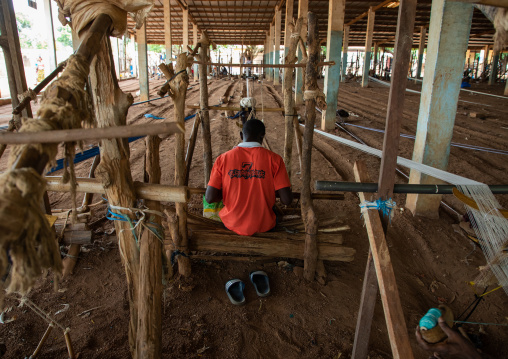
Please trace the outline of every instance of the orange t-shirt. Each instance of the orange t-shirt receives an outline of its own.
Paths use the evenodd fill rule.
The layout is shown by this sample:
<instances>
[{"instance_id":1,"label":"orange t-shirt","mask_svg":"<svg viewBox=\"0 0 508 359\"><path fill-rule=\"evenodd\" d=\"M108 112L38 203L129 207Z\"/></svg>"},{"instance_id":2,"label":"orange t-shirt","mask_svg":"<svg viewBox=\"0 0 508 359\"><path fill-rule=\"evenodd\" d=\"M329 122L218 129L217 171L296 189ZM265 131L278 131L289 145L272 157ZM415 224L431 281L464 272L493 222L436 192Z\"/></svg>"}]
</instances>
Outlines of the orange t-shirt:
<instances>
[{"instance_id":1,"label":"orange t-shirt","mask_svg":"<svg viewBox=\"0 0 508 359\"><path fill-rule=\"evenodd\" d=\"M276 225L276 217L272 208L275 203L275 191L291 186L283 160L280 156L262 147L240 147L240 145L218 157L214 163L208 185L223 191L222 192L224 207L218 214L226 227L240 235L251 235L257 232L267 232Z\"/></svg>"}]
</instances>

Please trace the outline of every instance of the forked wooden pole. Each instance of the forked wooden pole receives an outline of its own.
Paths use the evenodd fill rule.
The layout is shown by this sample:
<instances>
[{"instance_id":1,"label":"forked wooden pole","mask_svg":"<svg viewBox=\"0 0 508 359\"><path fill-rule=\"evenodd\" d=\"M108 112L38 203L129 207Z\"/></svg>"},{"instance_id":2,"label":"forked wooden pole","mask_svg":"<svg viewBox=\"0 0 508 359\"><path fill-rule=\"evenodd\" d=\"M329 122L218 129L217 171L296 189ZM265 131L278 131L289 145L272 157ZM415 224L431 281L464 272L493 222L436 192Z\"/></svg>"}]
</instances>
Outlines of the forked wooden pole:
<instances>
[{"instance_id":1,"label":"forked wooden pole","mask_svg":"<svg viewBox=\"0 0 508 359\"><path fill-rule=\"evenodd\" d=\"M210 176L212 168L212 155L211 136L209 112L207 74L205 62L208 60L208 53L209 43L207 34L204 32L200 41L201 45L199 52L199 56L201 63L199 67L200 95L200 108L202 117L201 121L202 129L203 151L204 169L204 186L207 186Z\"/></svg>"},{"instance_id":2,"label":"forked wooden pole","mask_svg":"<svg viewBox=\"0 0 508 359\"><path fill-rule=\"evenodd\" d=\"M317 217L315 213L311 196L311 159L314 127L316 116L316 112L315 108L319 97L311 95L309 96L304 96L305 100L306 114L305 128L303 145L302 168L302 189L301 193L302 211L302 216L304 220L306 234L304 256L304 278L309 281L314 280L317 265L318 255L318 249L316 236L318 227L317 224ZM317 72L319 56L319 43L317 21L317 15L309 11L308 16L308 32L309 56L306 70L305 93L308 94L316 93L319 89L317 83ZM320 101L324 101L321 97Z\"/></svg>"},{"instance_id":3,"label":"forked wooden pole","mask_svg":"<svg viewBox=\"0 0 508 359\"><path fill-rule=\"evenodd\" d=\"M292 85L294 80L294 75L293 71L286 71L284 75L283 84L285 118L285 134L284 157L284 161L290 180L291 178L291 173L292 169L291 165L294 131L293 119L296 114L294 93L292 89ZM288 48L285 49L286 53L285 62L287 64L294 64L297 60L296 55L296 51L298 44L298 37L289 36L289 41ZM297 19L296 26L289 22L288 29L291 33L300 34L303 22L303 18Z\"/></svg>"},{"instance_id":4,"label":"forked wooden pole","mask_svg":"<svg viewBox=\"0 0 508 359\"><path fill-rule=\"evenodd\" d=\"M155 228L150 227L152 231L145 227L140 242L140 276L138 329L137 334L137 359L145 359L160 358L162 354L162 294L163 290L162 281L162 247L163 231L158 228L161 224L161 217L147 212L148 225L155 224ZM145 178L149 184L160 184L161 173L159 157L159 148L161 140L158 136L151 136L146 138L146 150L145 157L146 161ZM148 200L144 203L150 210L161 211L160 202Z\"/></svg>"}]
</instances>

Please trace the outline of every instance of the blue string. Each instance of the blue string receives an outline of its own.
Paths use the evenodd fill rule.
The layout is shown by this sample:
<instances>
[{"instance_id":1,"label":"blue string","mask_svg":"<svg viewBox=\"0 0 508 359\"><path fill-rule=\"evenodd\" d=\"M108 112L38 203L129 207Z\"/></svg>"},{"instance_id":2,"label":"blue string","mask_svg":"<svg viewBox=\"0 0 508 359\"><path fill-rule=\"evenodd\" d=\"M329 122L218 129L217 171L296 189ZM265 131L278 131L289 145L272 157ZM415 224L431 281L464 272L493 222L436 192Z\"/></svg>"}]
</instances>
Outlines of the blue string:
<instances>
[{"instance_id":1,"label":"blue string","mask_svg":"<svg viewBox=\"0 0 508 359\"><path fill-rule=\"evenodd\" d=\"M365 209L376 209L380 212L385 216L388 216L391 220L392 214L392 210L396 208L396 204L391 198L387 200L383 200L379 197L376 201L372 202L370 202L366 201L360 204L360 208Z\"/></svg>"},{"instance_id":2,"label":"blue string","mask_svg":"<svg viewBox=\"0 0 508 359\"><path fill-rule=\"evenodd\" d=\"M160 119L164 119L164 118L156 116L152 114L145 114L144 116L145 118Z\"/></svg>"}]
</instances>

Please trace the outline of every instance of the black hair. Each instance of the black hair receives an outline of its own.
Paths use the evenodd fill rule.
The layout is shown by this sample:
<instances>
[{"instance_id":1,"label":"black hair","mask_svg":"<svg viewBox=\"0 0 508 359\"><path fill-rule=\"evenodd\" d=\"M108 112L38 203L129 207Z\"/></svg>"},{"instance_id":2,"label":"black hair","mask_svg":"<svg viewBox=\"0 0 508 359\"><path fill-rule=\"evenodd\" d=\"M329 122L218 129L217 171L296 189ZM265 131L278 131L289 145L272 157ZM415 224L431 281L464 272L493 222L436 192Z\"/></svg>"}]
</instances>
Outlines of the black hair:
<instances>
[{"instance_id":1,"label":"black hair","mask_svg":"<svg viewBox=\"0 0 508 359\"><path fill-rule=\"evenodd\" d=\"M243 128L242 133L243 131L244 138L254 138L260 136L264 136L265 134L265 126L263 122L257 119L252 119L248 121L247 121L243 124Z\"/></svg>"}]
</instances>

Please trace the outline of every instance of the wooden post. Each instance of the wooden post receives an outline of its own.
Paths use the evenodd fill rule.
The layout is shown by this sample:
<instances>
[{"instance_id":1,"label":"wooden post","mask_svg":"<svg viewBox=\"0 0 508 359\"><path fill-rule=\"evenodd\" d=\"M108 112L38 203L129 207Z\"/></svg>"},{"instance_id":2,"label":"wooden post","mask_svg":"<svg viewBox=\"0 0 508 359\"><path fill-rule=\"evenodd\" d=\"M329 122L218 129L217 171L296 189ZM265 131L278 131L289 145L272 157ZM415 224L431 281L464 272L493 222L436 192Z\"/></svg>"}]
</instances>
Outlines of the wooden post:
<instances>
[{"instance_id":1,"label":"wooden post","mask_svg":"<svg viewBox=\"0 0 508 359\"><path fill-rule=\"evenodd\" d=\"M169 93L173 100L175 109L174 116L175 122L185 126L184 122L185 114L185 100L189 79L186 72L179 72L187 69L187 53L182 53L177 58L175 73L180 73L180 75L176 76L169 84L171 90ZM178 233L179 241L175 245L176 249L183 254L177 257L179 271L182 276L189 276L191 273L190 261L187 255L188 251L187 216L187 203L175 203L178 223ZM185 182L185 173L186 169L185 162L185 133L176 134L175 155L175 178L174 185L179 186L183 186ZM207 82L206 76L201 72L203 65L200 65L200 82ZM206 49L202 44L200 49L206 54ZM205 100L208 101L207 95ZM205 106L208 107L208 102Z\"/></svg>"},{"instance_id":2,"label":"wooden post","mask_svg":"<svg viewBox=\"0 0 508 359\"><path fill-rule=\"evenodd\" d=\"M377 73L378 59L378 52L379 46L377 42L374 42L374 50L373 63L374 77Z\"/></svg>"},{"instance_id":3,"label":"wooden post","mask_svg":"<svg viewBox=\"0 0 508 359\"><path fill-rule=\"evenodd\" d=\"M280 64L280 56L281 34L281 16L282 10L276 5L275 14L275 30L274 45L275 49L274 50L274 64ZM280 69L275 67L274 72L274 85L280 84Z\"/></svg>"},{"instance_id":4,"label":"wooden post","mask_svg":"<svg viewBox=\"0 0 508 359\"><path fill-rule=\"evenodd\" d=\"M285 135L284 158L285 165L290 179L292 170L291 161L292 155L294 123L297 113L295 110L295 101L292 87L294 75L292 69L287 69L285 73L283 81L284 105L285 117ZM296 26L291 22L287 24L286 29L288 40L285 50L286 54L285 60L285 64L294 64L296 61L296 50L300 39L296 37L291 37L291 34L296 33L300 34L303 23L303 18L299 18L297 21ZM297 125L298 128L298 121L296 121Z\"/></svg>"},{"instance_id":5,"label":"wooden post","mask_svg":"<svg viewBox=\"0 0 508 359\"><path fill-rule=\"evenodd\" d=\"M406 0L399 5L399 8L394 53L394 60L392 68L392 78L387 109L385 130L378 187L379 198L386 200L392 197L395 180L400 133L407 82L407 76L411 54L412 42L416 10L417 0Z\"/></svg>"},{"instance_id":6,"label":"wooden post","mask_svg":"<svg viewBox=\"0 0 508 359\"><path fill-rule=\"evenodd\" d=\"M383 230L379 213L376 209L367 209L363 214L367 231L377 279L379 286L393 357L395 359L412 359L413 355L409 340L408 333L403 313L397 286L388 247ZM354 170L356 181L360 182L366 180L367 169L364 162L360 161L355 163ZM363 192L359 192L359 196L362 203L366 200ZM363 358L358 356L352 358Z\"/></svg>"},{"instance_id":7,"label":"wooden post","mask_svg":"<svg viewBox=\"0 0 508 359\"><path fill-rule=\"evenodd\" d=\"M345 82L347 73L348 50L349 40L349 36L350 26L344 26L344 30L343 51L342 65L341 78L341 82Z\"/></svg>"},{"instance_id":8,"label":"wooden post","mask_svg":"<svg viewBox=\"0 0 508 359\"><path fill-rule=\"evenodd\" d=\"M196 46L197 46L198 38L198 29L197 24L193 23L193 45ZM193 66L193 70L194 74L193 75L194 81L198 81L198 64L194 64Z\"/></svg>"},{"instance_id":9,"label":"wooden post","mask_svg":"<svg viewBox=\"0 0 508 359\"><path fill-rule=\"evenodd\" d=\"M270 25L270 28L268 36L269 36L268 42L269 44L269 52L268 57L269 57L268 61L269 65L273 65L274 63L274 25ZM274 69L269 67L268 72L268 79L271 81L275 80L274 79Z\"/></svg>"},{"instance_id":10,"label":"wooden post","mask_svg":"<svg viewBox=\"0 0 508 359\"><path fill-rule=\"evenodd\" d=\"M300 172L302 172L303 165L302 164L302 149L303 143L302 134L300 130L300 127L299 122L297 117L293 117L293 124L295 132L296 143L299 160L300 168Z\"/></svg>"},{"instance_id":11,"label":"wooden post","mask_svg":"<svg viewBox=\"0 0 508 359\"><path fill-rule=\"evenodd\" d=\"M188 29L189 31L188 12L188 8L184 9L182 9L182 28L183 33L182 34L183 38L183 42L182 44L184 53L188 51L189 39L189 34Z\"/></svg>"},{"instance_id":12,"label":"wooden post","mask_svg":"<svg viewBox=\"0 0 508 359\"><path fill-rule=\"evenodd\" d=\"M421 26L420 29L420 37L418 53L418 61L416 79L421 79L421 75L423 63L423 59L425 47L426 39L426 26Z\"/></svg>"},{"instance_id":13,"label":"wooden post","mask_svg":"<svg viewBox=\"0 0 508 359\"><path fill-rule=\"evenodd\" d=\"M308 94L305 98L306 116L303 148L302 165L302 183L301 200L302 216L304 220L306 233L304 257L304 278L309 281L314 280L317 265L318 253L317 242L316 238L317 232L317 217L315 213L311 196L311 159L314 127L316 116L316 112L315 108L319 101L322 105L324 101L323 97L316 95L319 90L317 83L317 73L319 58L319 37L317 19L316 13L308 12L308 37L307 41L309 54L306 71L306 80L305 93Z\"/></svg>"},{"instance_id":14,"label":"wooden post","mask_svg":"<svg viewBox=\"0 0 508 359\"><path fill-rule=\"evenodd\" d=\"M201 117L199 113L198 113L195 118L189 141L185 158L186 166L186 172L185 181L184 185L187 186L189 181L189 175L195 146L198 132L201 121Z\"/></svg>"},{"instance_id":15,"label":"wooden post","mask_svg":"<svg viewBox=\"0 0 508 359\"><path fill-rule=\"evenodd\" d=\"M133 101L132 95L122 92L118 85L112 62L112 55L108 36L98 44L99 50L90 67L90 79L95 115L97 122L97 127L101 128L125 125L127 112ZM129 161L129 145L127 139L104 139L100 142L101 162L96 170L96 175L103 184L108 200L111 205L127 208L133 207L135 199L134 185L132 179ZM127 296L129 303L130 316L129 323L129 343L131 354L135 355L138 318L139 280L139 252L135 237L128 222L120 221L115 221L115 227L127 279ZM131 215L128 210L114 210L125 215Z\"/></svg>"},{"instance_id":16,"label":"wooden post","mask_svg":"<svg viewBox=\"0 0 508 359\"><path fill-rule=\"evenodd\" d=\"M289 49L290 37L289 24L293 23L294 4L294 0L286 0L285 10L284 41L284 63L286 63L286 57L288 54ZM286 72L283 74L286 75ZM284 87L284 83L283 81L283 85Z\"/></svg>"},{"instance_id":17,"label":"wooden post","mask_svg":"<svg viewBox=\"0 0 508 359\"><path fill-rule=\"evenodd\" d=\"M44 8L45 18L48 34L48 39L47 39L49 54L49 72L53 72L57 66L57 61L56 48L54 34L51 0L44 0Z\"/></svg>"},{"instance_id":18,"label":"wooden post","mask_svg":"<svg viewBox=\"0 0 508 359\"><path fill-rule=\"evenodd\" d=\"M209 107L208 96L208 92L206 70L206 65L200 63L199 68L200 92L201 124L202 128L203 151L204 173L204 188L208 185L213 164L212 157L211 135L210 128L210 121L208 107ZM209 45L208 35L204 32L202 35L201 44L199 51L199 57L202 62L205 62L207 57L207 52Z\"/></svg>"},{"instance_id":19,"label":"wooden post","mask_svg":"<svg viewBox=\"0 0 508 359\"><path fill-rule=\"evenodd\" d=\"M21 50L12 0L2 0L0 3L0 28L1 34L7 36L7 46L2 46L5 58L10 60L5 62L13 110L19 103L17 95L24 93L27 89L26 79L23 64ZM32 118L31 106L28 104L22 112L22 116ZM16 128L21 125L21 120L19 115L14 116Z\"/></svg>"},{"instance_id":20,"label":"wooden post","mask_svg":"<svg viewBox=\"0 0 508 359\"><path fill-rule=\"evenodd\" d=\"M366 34L365 51L364 62L363 66L362 87L368 87L368 81L371 59L371 52L373 36L374 23L375 15L375 11L371 5L368 12L368 18Z\"/></svg>"},{"instance_id":21,"label":"wooden post","mask_svg":"<svg viewBox=\"0 0 508 359\"><path fill-rule=\"evenodd\" d=\"M446 170L448 163L451 142L465 60L464 55L467 49L471 24L473 5L469 3L451 2L444 0L434 0L431 12L431 18L425 73L422 88L422 92L416 137L413 155L413 160L436 168ZM422 215L437 218L442 195L427 195L411 194L407 196L406 207L416 215ZM411 169L409 183L430 184L442 183L440 181ZM448 81L441 81L446 77Z\"/></svg>"},{"instance_id":22,"label":"wooden post","mask_svg":"<svg viewBox=\"0 0 508 359\"><path fill-rule=\"evenodd\" d=\"M166 59L166 63L169 64L172 60L172 34L171 11L171 0L163 0L164 23L164 35L165 39Z\"/></svg>"},{"instance_id":23,"label":"wooden post","mask_svg":"<svg viewBox=\"0 0 508 359\"><path fill-rule=\"evenodd\" d=\"M338 92L339 90L342 50L342 45L345 10L345 0L329 0L327 39L326 61L335 61L336 65L329 67L325 67L324 91L326 98L327 108L322 112L321 127L323 131L331 130L335 128Z\"/></svg>"},{"instance_id":24,"label":"wooden post","mask_svg":"<svg viewBox=\"0 0 508 359\"><path fill-rule=\"evenodd\" d=\"M504 91L504 96L508 96L508 81L506 81L506 83Z\"/></svg>"},{"instance_id":25,"label":"wooden post","mask_svg":"<svg viewBox=\"0 0 508 359\"><path fill-rule=\"evenodd\" d=\"M136 37L138 44L138 54L139 74L140 96L140 101L147 101L149 98L149 78L148 61L147 54L146 31L146 22L141 28L136 31Z\"/></svg>"},{"instance_id":26,"label":"wooden post","mask_svg":"<svg viewBox=\"0 0 508 359\"><path fill-rule=\"evenodd\" d=\"M498 72L498 68L499 58L500 52L498 48L503 48L503 46L501 46L497 43L495 43L493 47L493 52L492 50L493 55L492 58L491 69L488 84L491 85L497 84L496 83Z\"/></svg>"},{"instance_id":27,"label":"wooden post","mask_svg":"<svg viewBox=\"0 0 508 359\"><path fill-rule=\"evenodd\" d=\"M295 86L295 105L299 106L303 104L303 90L304 86L303 69L297 67L296 71ZM307 36L308 28L307 17L309 0L298 0L298 18L304 18L301 31L301 38L306 40ZM300 62L303 58L303 54L300 48L298 50L298 61Z\"/></svg>"},{"instance_id":28,"label":"wooden post","mask_svg":"<svg viewBox=\"0 0 508 359\"><path fill-rule=\"evenodd\" d=\"M145 359L160 358L162 354L162 294L163 290L162 281L162 237L160 238L151 231L145 228L141 237L140 244L140 253L139 276L140 280L139 297L139 310L137 340L137 359ZM153 184L160 184L161 172L159 161L159 148L161 140L158 136L148 136L146 139L146 146L145 161L146 165L145 174L145 182ZM161 211L161 207L160 202L147 200L145 204L150 210ZM161 217L153 214L147 213L147 221L153 223L157 226L161 226Z\"/></svg>"}]
</instances>

